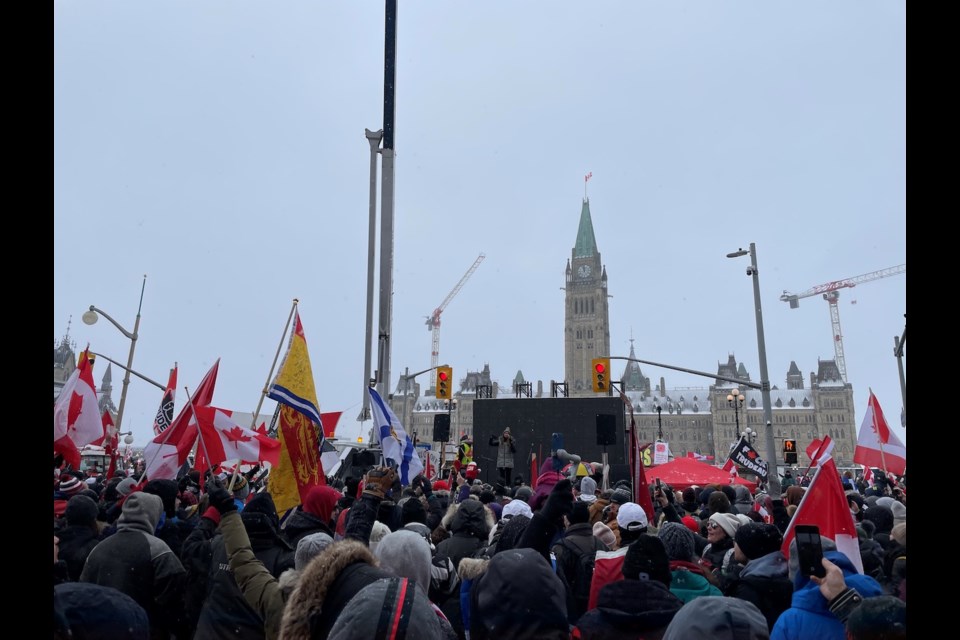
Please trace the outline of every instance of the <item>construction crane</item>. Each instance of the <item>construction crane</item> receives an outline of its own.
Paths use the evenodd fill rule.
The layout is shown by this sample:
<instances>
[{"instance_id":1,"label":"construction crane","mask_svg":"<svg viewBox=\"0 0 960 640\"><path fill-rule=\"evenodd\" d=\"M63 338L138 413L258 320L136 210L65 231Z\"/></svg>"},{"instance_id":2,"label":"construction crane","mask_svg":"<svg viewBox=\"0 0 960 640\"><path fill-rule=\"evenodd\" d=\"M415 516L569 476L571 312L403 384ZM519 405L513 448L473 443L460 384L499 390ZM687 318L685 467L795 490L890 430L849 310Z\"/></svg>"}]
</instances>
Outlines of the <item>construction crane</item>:
<instances>
[{"instance_id":1,"label":"construction crane","mask_svg":"<svg viewBox=\"0 0 960 640\"><path fill-rule=\"evenodd\" d=\"M801 293L793 294L784 290L780 297L781 301L788 302L791 309L798 308L800 299L820 294L829 304L835 352L836 363L843 381L847 380L838 307L839 289L855 287L857 285L883 278L905 273L906 265L902 264L894 267L871 272L853 277L834 281L815 286Z\"/></svg>"},{"instance_id":2,"label":"construction crane","mask_svg":"<svg viewBox=\"0 0 960 640\"><path fill-rule=\"evenodd\" d=\"M442 302L429 316L425 316L427 329L432 331L431 377L430 379L431 389L436 389L436 369L439 363L439 335L441 323L441 314L447 306L459 292L484 259L485 255L481 253L476 260Z\"/></svg>"}]
</instances>

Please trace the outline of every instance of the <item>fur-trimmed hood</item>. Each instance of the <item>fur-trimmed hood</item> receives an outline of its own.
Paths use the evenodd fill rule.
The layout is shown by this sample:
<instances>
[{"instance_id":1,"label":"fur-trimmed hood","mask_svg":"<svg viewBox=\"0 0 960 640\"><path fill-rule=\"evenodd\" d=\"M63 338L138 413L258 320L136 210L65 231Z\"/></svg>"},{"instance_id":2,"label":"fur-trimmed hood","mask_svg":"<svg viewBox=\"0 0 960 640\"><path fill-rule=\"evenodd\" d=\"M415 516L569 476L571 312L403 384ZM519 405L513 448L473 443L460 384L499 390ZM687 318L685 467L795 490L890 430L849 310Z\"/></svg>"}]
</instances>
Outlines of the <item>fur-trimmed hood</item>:
<instances>
[{"instance_id":1,"label":"fur-trimmed hood","mask_svg":"<svg viewBox=\"0 0 960 640\"><path fill-rule=\"evenodd\" d=\"M491 529L496 526L496 518L492 511L476 499L469 498L458 504L451 504L441 522L442 526L452 533L469 533L482 540L486 540Z\"/></svg>"},{"instance_id":2,"label":"fur-trimmed hood","mask_svg":"<svg viewBox=\"0 0 960 640\"><path fill-rule=\"evenodd\" d=\"M354 540L343 540L330 545L312 560L300 574L299 583L291 594L284 611L281 623L280 636L283 640L311 640L311 618L321 613L331 587L343 570L355 563L364 563L377 567L377 561L368 547Z\"/></svg>"},{"instance_id":3,"label":"fur-trimmed hood","mask_svg":"<svg viewBox=\"0 0 960 640\"><path fill-rule=\"evenodd\" d=\"M489 563L488 559L465 558L461 560L458 569L458 574L463 581L470 580L474 580L485 573Z\"/></svg>"}]
</instances>

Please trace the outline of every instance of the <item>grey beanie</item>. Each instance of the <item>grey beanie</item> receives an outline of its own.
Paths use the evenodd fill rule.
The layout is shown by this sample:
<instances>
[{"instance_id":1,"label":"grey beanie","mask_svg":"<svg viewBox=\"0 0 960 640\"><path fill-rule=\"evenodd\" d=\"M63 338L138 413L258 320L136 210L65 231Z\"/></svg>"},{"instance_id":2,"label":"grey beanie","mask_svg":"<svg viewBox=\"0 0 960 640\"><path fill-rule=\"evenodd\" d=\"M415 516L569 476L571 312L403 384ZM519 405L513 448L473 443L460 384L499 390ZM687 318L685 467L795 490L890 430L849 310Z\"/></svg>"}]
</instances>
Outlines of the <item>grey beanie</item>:
<instances>
[{"instance_id":1,"label":"grey beanie","mask_svg":"<svg viewBox=\"0 0 960 640\"><path fill-rule=\"evenodd\" d=\"M592 503L597 499L595 493L596 493L597 485L596 481L588 476L582 479L580 487L580 493L581 491L580 499L585 502Z\"/></svg>"},{"instance_id":2,"label":"grey beanie","mask_svg":"<svg viewBox=\"0 0 960 640\"><path fill-rule=\"evenodd\" d=\"M668 556L671 561L683 561L690 562L695 552L695 539L692 531L682 524L674 522L664 522L659 529L658 534L666 549Z\"/></svg>"},{"instance_id":3,"label":"grey beanie","mask_svg":"<svg viewBox=\"0 0 960 640\"><path fill-rule=\"evenodd\" d=\"M393 577L380 579L366 586L351 598L338 616L328 636L329 640L354 640L358 638L376 638L395 637L422 638L426 640L443 640L444 634L439 619L432 607L425 592L417 589L409 579ZM384 625L398 624L395 635L390 635L391 630Z\"/></svg>"},{"instance_id":4,"label":"grey beanie","mask_svg":"<svg viewBox=\"0 0 960 640\"><path fill-rule=\"evenodd\" d=\"M304 537L298 542L295 553L295 570L302 571L312 559L325 549L333 540L329 535L323 532L317 532Z\"/></svg>"},{"instance_id":5,"label":"grey beanie","mask_svg":"<svg viewBox=\"0 0 960 640\"><path fill-rule=\"evenodd\" d=\"M428 594L431 578L432 556L429 546L421 535L413 531L401 529L386 535L377 545L375 553L381 567L390 573L399 577L405 577L415 582L424 594Z\"/></svg>"},{"instance_id":6,"label":"grey beanie","mask_svg":"<svg viewBox=\"0 0 960 640\"><path fill-rule=\"evenodd\" d=\"M725 640L769 640L770 634L766 619L756 605L751 602L739 598L719 596L699 597L686 603L675 615L662 636L663 640L687 640L691 638L719 638Z\"/></svg>"},{"instance_id":7,"label":"grey beanie","mask_svg":"<svg viewBox=\"0 0 960 640\"><path fill-rule=\"evenodd\" d=\"M131 494L134 488L137 484L136 480L131 477L127 477L120 482L117 486L117 492L122 496L127 496Z\"/></svg>"}]
</instances>

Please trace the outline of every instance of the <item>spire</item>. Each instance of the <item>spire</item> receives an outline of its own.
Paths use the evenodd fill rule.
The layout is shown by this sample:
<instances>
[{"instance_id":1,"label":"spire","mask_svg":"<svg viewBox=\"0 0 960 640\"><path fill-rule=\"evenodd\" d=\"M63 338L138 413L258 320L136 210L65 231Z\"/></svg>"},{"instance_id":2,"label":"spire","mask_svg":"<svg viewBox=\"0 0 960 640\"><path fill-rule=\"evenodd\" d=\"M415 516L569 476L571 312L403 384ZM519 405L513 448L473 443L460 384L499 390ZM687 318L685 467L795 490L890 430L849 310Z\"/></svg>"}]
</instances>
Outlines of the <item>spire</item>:
<instances>
[{"instance_id":1,"label":"spire","mask_svg":"<svg viewBox=\"0 0 960 640\"><path fill-rule=\"evenodd\" d=\"M574 257L589 257L597 254L597 249L589 206L589 200L584 197L582 208L577 237L574 250Z\"/></svg>"}]
</instances>

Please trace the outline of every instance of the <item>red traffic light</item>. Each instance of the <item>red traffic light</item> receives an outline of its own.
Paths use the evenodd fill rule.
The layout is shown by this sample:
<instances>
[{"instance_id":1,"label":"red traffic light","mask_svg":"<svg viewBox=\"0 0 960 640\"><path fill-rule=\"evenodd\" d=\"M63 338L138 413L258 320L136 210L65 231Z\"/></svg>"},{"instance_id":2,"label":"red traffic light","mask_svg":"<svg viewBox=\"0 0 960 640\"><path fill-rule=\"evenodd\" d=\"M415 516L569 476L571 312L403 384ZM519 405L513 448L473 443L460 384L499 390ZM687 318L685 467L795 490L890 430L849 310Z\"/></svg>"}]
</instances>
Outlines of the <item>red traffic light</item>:
<instances>
[{"instance_id":1,"label":"red traffic light","mask_svg":"<svg viewBox=\"0 0 960 640\"><path fill-rule=\"evenodd\" d=\"M603 363L597 363L595 366L595 370L597 373L601 373L601 374L605 372L605 367Z\"/></svg>"},{"instance_id":2,"label":"red traffic light","mask_svg":"<svg viewBox=\"0 0 960 640\"><path fill-rule=\"evenodd\" d=\"M442 381L446 381L448 377L446 371L440 371L438 374L440 380Z\"/></svg>"}]
</instances>

